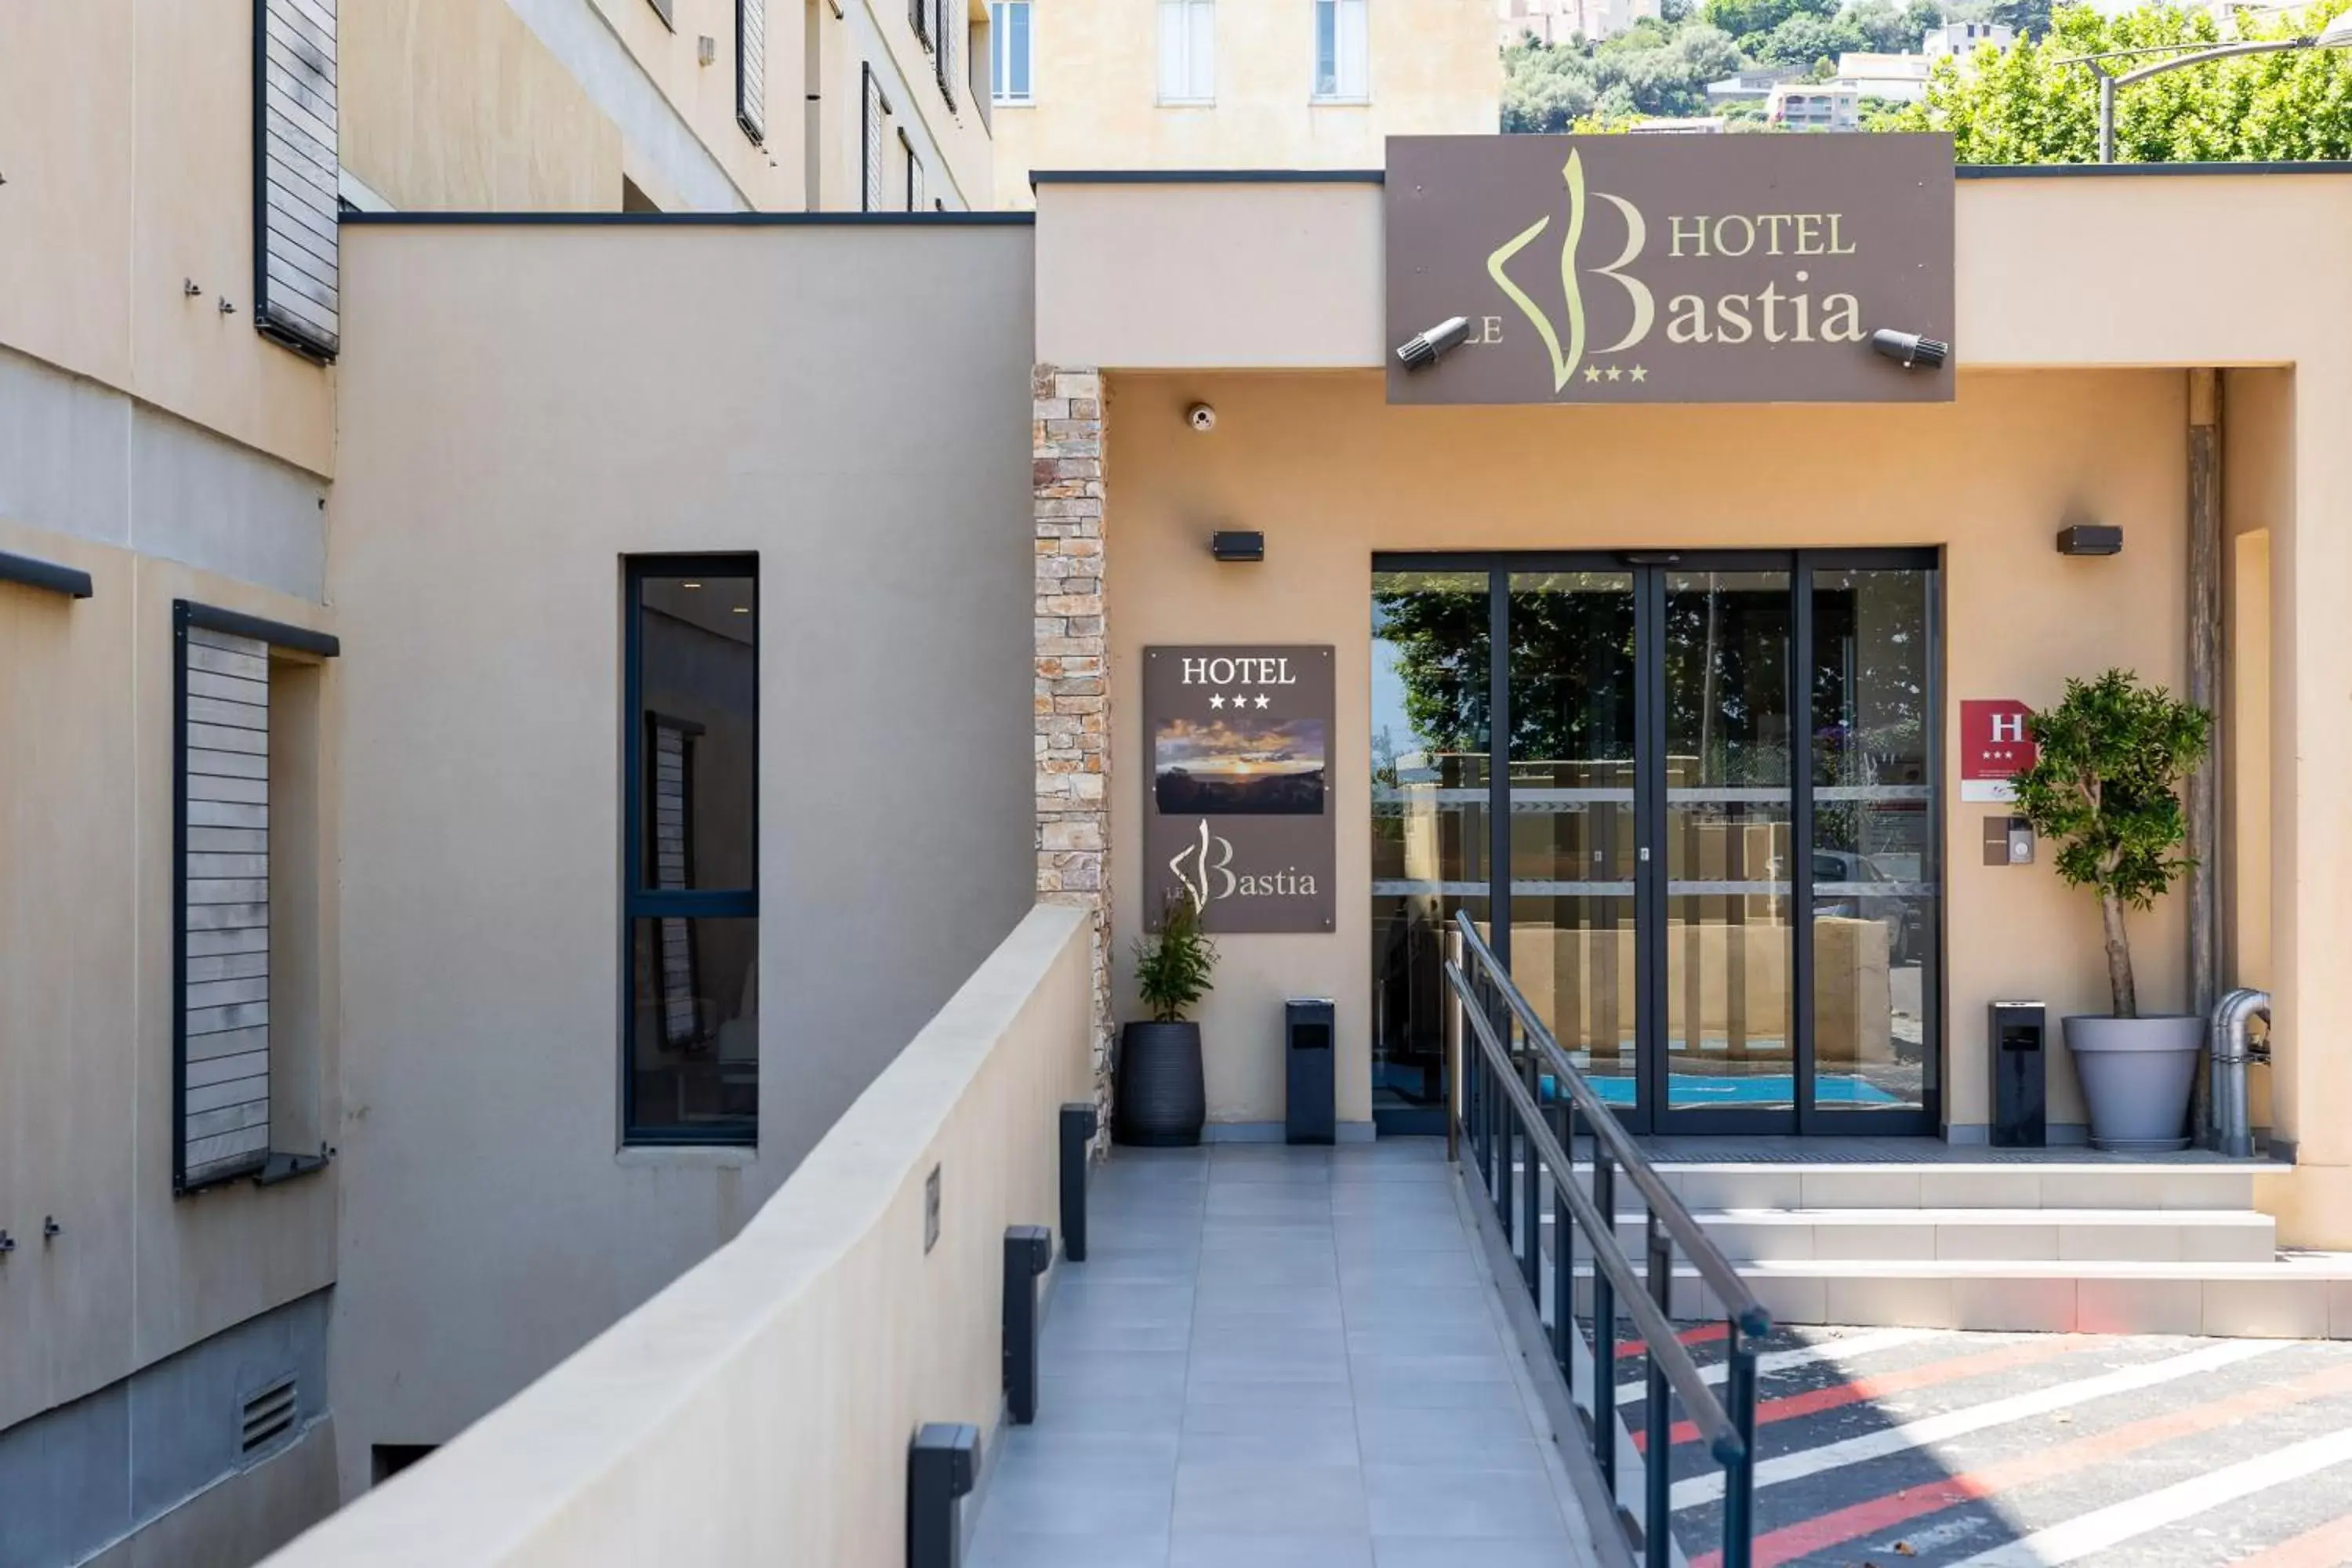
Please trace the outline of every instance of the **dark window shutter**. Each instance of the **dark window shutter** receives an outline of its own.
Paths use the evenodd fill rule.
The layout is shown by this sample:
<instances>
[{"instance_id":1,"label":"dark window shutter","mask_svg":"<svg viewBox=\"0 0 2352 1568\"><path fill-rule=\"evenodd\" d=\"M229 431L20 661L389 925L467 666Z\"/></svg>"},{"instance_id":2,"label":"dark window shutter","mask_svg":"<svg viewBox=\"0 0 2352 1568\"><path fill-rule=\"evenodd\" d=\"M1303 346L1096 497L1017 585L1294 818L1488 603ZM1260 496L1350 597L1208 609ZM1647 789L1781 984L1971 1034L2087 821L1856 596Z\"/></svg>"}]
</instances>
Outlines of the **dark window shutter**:
<instances>
[{"instance_id":1,"label":"dark window shutter","mask_svg":"<svg viewBox=\"0 0 2352 1568\"><path fill-rule=\"evenodd\" d=\"M956 44L965 28L964 0L938 0L937 34L934 57L938 83L950 110L957 108L956 79L958 52Z\"/></svg>"},{"instance_id":2,"label":"dark window shutter","mask_svg":"<svg viewBox=\"0 0 2352 1568\"><path fill-rule=\"evenodd\" d=\"M339 350L337 0L255 0L253 106L255 321L262 333L308 357L331 361Z\"/></svg>"},{"instance_id":3,"label":"dark window shutter","mask_svg":"<svg viewBox=\"0 0 2352 1568\"><path fill-rule=\"evenodd\" d=\"M930 24L929 12L931 0L910 0L909 22L918 41L929 47L930 43Z\"/></svg>"},{"instance_id":4,"label":"dark window shutter","mask_svg":"<svg viewBox=\"0 0 2352 1568\"><path fill-rule=\"evenodd\" d=\"M863 67L862 150L862 207L868 212L883 210L883 123L887 111L878 81L870 64Z\"/></svg>"},{"instance_id":5,"label":"dark window shutter","mask_svg":"<svg viewBox=\"0 0 2352 1568\"><path fill-rule=\"evenodd\" d=\"M737 44L737 120L746 133L754 143L764 142L764 0L736 0Z\"/></svg>"}]
</instances>

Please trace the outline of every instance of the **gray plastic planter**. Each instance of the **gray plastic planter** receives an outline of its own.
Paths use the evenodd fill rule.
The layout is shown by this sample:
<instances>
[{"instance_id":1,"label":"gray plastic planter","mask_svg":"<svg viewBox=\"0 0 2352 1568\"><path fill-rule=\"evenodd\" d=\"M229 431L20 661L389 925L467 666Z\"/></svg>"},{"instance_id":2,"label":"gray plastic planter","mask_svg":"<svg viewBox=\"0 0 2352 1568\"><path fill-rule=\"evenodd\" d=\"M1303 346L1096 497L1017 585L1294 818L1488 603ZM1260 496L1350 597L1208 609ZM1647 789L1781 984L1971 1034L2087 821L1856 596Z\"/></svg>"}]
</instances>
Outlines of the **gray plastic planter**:
<instances>
[{"instance_id":1,"label":"gray plastic planter","mask_svg":"<svg viewBox=\"0 0 2352 1568\"><path fill-rule=\"evenodd\" d=\"M2093 1145L2098 1149L2135 1153L2177 1151L2189 1146L2186 1125L2192 1085L2205 1031L2204 1020L2189 1016L2161 1016L2126 1019L2099 1016L2074 1016L2063 1019L2063 1034L2087 1102Z\"/></svg>"}]
</instances>

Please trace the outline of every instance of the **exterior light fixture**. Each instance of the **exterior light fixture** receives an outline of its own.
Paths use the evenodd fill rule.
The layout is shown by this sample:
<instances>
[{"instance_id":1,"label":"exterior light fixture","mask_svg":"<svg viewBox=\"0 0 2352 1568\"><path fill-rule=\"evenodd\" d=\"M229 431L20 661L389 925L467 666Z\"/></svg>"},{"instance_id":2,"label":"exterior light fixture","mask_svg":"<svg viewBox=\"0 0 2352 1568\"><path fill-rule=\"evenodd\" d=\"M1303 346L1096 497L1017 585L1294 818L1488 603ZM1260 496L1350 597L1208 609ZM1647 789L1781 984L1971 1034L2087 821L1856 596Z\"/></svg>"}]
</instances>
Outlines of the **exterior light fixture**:
<instances>
[{"instance_id":1,"label":"exterior light fixture","mask_svg":"<svg viewBox=\"0 0 2352 1568\"><path fill-rule=\"evenodd\" d=\"M687 590L698 590L704 585L698 581L687 581L680 584L681 588Z\"/></svg>"},{"instance_id":2,"label":"exterior light fixture","mask_svg":"<svg viewBox=\"0 0 2352 1568\"><path fill-rule=\"evenodd\" d=\"M1221 563L1259 563L1265 559L1265 536L1261 531L1219 531L1212 533L1211 551L1213 558Z\"/></svg>"},{"instance_id":3,"label":"exterior light fixture","mask_svg":"<svg viewBox=\"0 0 2352 1568\"><path fill-rule=\"evenodd\" d=\"M2119 554L2123 547L2123 530L2116 525L2077 524L2063 529L2056 533L2056 547L2059 553L2067 556L2107 556Z\"/></svg>"},{"instance_id":4,"label":"exterior light fixture","mask_svg":"<svg viewBox=\"0 0 2352 1568\"><path fill-rule=\"evenodd\" d=\"M1455 315L1409 339L1396 350L1397 358L1407 371L1415 371L1433 363L1444 354L1467 340L1470 326L1466 318Z\"/></svg>"},{"instance_id":5,"label":"exterior light fixture","mask_svg":"<svg viewBox=\"0 0 2352 1568\"><path fill-rule=\"evenodd\" d=\"M1944 366L1950 354L1950 344L1920 334L1884 329L1872 332L1869 342L1874 352L1909 369L1919 368L1934 370Z\"/></svg>"}]
</instances>

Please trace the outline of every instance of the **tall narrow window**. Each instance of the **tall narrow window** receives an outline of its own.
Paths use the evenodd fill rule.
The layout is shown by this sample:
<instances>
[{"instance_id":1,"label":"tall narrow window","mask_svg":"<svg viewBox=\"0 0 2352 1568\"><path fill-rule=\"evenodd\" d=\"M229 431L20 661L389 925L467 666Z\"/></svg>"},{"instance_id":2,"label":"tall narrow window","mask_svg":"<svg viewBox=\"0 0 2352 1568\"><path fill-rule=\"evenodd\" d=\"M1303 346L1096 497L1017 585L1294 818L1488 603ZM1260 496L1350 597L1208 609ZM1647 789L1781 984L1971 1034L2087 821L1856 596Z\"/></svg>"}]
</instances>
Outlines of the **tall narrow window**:
<instances>
[{"instance_id":1,"label":"tall narrow window","mask_svg":"<svg viewBox=\"0 0 2352 1568\"><path fill-rule=\"evenodd\" d=\"M906 132L902 129L898 134L906 166L905 190L907 212L925 211L924 169L921 161Z\"/></svg>"},{"instance_id":2,"label":"tall narrow window","mask_svg":"<svg viewBox=\"0 0 2352 1568\"><path fill-rule=\"evenodd\" d=\"M634 558L626 576L626 659L624 950L628 984L624 1036L625 1131L630 1142L751 1144L757 1142L759 1058L757 975L757 575L754 557Z\"/></svg>"},{"instance_id":3,"label":"tall narrow window","mask_svg":"<svg viewBox=\"0 0 2352 1568\"><path fill-rule=\"evenodd\" d=\"M1314 95L1318 99L1359 102L1369 98L1368 44L1368 0L1314 0L1316 59Z\"/></svg>"},{"instance_id":4,"label":"tall narrow window","mask_svg":"<svg viewBox=\"0 0 2352 1568\"><path fill-rule=\"evenodd\" d=\"M339 351L340 321L336 0L259 0L255 11L253 133L254 150L254 321L261 333L308 357L331 362Z\"/></svg>"},{"instance_id":5,"label":"tall narrow window","mask_svg":"<svg viewBox=\"0 0 2352 1568\"><path fill-rule=\"evenodd\" d=\"M319 689L316 661L339 651L334 637L183 600L175 603L173 955L174 1191L188 1192L249 1173L268 1181L322 1166L319 964Z\"/></svg>"},{"instance_id":6,"label":"tall narrow window","mask_svg":"<svg viewBox=\"0 0 2352 1568\"><path fill-rule=\"evenodd\" d=\"M736 0L738 46L737 114L740 126L755 144L764 142L764 79L765 58L764 19L765 0Z\"/></svg>"},{"instance_id":7,"label":"tall narrow window","mask_svg":"<svg viewBox=\"0 0 2352 1568\"><path fill-rule=\"evenodd\" d=\"M1159 100L1163 103L1187 104L1213 102L1214 98L1214 45L1215 16L1213 0L1159 0Z\"/></svg>"},{"instance_id":8,"label":"tall narrow window","mask_svg":"<svg viewBox=\"0 0 2352 1568\"><path fill-rule=\"evenodd\" d=\"M938 9L936 26L934 64L938 85L950 110L957 107L958 63L961 57L961 37L968 26L967 0L937 0Z\"/></svg>"},{"instance_id":9,"label":"tall narrow window","mask_svg":"<svg viewBox=\"0 0 2352 1568\"><path fill-rule=\"evenodd\" d=\"M991 7L991 86L992 100L999 104L1029 104L1032 100L1031 0L996 0Z\"/></svg>"},{"instance_id":10,"label":"tall narrow window","mask_svg":"<svg viewBox=\"0 0 2352 1568\"><path fill-rule=\"evenodd\" d=\"M886 210L885 146L884 127L891 110L871 65L864 67L862 111L862 210L872 212Z\"/></svg>"}]
</instances>

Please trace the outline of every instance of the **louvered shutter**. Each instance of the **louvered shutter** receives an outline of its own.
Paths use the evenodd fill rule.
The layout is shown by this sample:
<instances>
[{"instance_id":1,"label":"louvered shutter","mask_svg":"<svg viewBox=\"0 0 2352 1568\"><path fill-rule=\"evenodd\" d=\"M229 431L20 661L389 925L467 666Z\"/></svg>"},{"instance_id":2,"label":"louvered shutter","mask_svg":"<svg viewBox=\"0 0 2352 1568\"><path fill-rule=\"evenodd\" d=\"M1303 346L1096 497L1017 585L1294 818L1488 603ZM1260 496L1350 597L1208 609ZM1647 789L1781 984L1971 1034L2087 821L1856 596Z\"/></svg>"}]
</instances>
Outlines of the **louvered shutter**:
<instances>
[{"instance_id":1,"label":"louvered shutter","mask_svg":"<svg viewBox=\"0 0 2352 1568\"><path fill-rule=\"evenodd\" d=\"M740 124L754 143L764 143L764 0L736 0L737 42L737 116Z\"/></svg>"},{"instance_id":2,"label":"louvered shutter","mask_svg":"<svg viewBox=\"0 0 2352 1568\"><path fill-rule=\"evenodd\" d=\"M864 90L862 114L862 203L864 211L880 211L883 205L883 121L887 112L878 82L870 65L864 68Z\"/></svg>"},{"instance_id":3,"label":"louvered shutter","mask_svg":"<svg viewBox=\"0 0 2352 1568\"><path fill-rule=\"evenodd\" d=\"M184 605L179 611L176 753L181 819L176 853L179 1057L174 1185L184 1191L262 1168L269 1153L268 649L265 642L190 625Z\"/></svg>"},{"instance_id":4,"label":"louvered shutter","mask_svg":"<svg viewBox=\"0 0 2352 1568\"><path fill-rule=\"evenodd\" d=\"M930 30L929 9L932 0L910 0L909 23L918 41L928 47L930 43Z\"/></svg>"},{"instance_id":5,"label":"louvered shutter","mask_svg":"<svg viewBox=\"0 0 2352 1568\"><path fill-rule=\"evenodd\" d=\"M265 335L310 357L331 361L339 350L337 0L256 0L254 84L256 324Z\"/></svg>"},{"instance_id":6,"label":"louvered shutter","mask_svg":"<svg viewBox=\"0 0 2352 1568\"><path fill-rule=\"evenodd\" d=\"M944 98L951 110L957 107L956 79L959 38L964 30L964 0L938 0L939 9L935 45L935 61L937 79Z\"/></svg>"}]
</instances>

